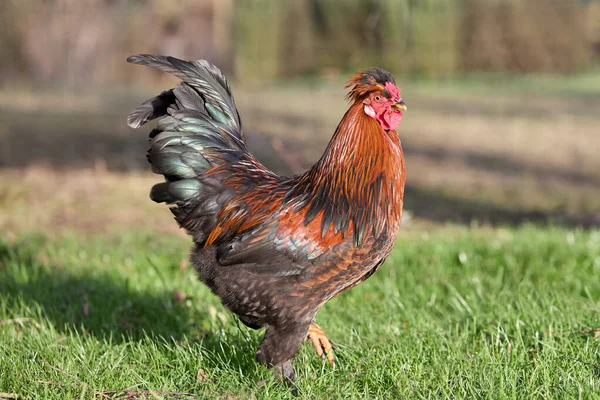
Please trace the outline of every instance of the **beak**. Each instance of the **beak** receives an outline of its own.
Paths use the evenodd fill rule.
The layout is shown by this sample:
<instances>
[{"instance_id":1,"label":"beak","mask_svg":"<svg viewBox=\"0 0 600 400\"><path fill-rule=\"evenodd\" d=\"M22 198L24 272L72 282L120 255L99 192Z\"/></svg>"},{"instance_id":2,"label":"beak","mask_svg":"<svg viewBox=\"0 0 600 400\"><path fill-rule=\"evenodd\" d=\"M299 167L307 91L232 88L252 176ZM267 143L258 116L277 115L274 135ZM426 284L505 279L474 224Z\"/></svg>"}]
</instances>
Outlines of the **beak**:
<instances>
[{"instance_id":1,"label":"beak","mask_svg":"<svg viewBox=\"0 0 600 400\"><path fill-rule=\"evenodd\" d=\"M405 103L401 99L397 101L396 102L396 103L392 105L392 107L398 110L401 110L406 111L407 109L407 107Z\"/></svg>"}]
</instances>

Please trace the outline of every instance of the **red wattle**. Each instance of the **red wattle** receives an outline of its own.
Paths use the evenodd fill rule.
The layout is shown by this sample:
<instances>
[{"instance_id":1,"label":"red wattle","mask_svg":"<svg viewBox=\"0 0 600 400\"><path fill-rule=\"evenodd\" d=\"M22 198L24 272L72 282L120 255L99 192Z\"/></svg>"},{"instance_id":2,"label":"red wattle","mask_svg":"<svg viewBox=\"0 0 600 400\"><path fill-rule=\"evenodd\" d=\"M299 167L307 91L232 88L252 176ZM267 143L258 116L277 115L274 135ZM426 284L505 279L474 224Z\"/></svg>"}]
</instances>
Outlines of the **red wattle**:
<instances>
[{"instance_id":1,"label":"red wattle","mask_svg":"<svg viewBox=\"0 0 600 400\"><path fill-rule=\"evenodd\" d=\"M381 125L384 130L395 130L400 123L402 119L402 113L399 111L394 111L390 113L389 112L385 112L379 115L377 119Z\"/></svg>"}]
</instances>

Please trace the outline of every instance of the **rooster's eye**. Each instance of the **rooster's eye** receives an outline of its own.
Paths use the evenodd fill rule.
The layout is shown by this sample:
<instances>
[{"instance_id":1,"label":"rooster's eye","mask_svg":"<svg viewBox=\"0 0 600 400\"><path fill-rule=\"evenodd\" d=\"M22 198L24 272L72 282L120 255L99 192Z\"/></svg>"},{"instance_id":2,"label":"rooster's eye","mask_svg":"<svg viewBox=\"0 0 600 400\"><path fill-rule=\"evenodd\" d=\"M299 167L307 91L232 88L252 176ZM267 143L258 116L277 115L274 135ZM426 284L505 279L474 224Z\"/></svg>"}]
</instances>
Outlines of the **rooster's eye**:
<instances>
[{"instance_id":1,"label":"rooster's eye","mask_svg":"<svg viewBox=\"0 0 600 400\"><path fill-rule=\"evenodd\" d=\"M375 101L379 102L381 99L382 98L378 95L377 95L374 97Z\"/></svg>"}]
</instances>

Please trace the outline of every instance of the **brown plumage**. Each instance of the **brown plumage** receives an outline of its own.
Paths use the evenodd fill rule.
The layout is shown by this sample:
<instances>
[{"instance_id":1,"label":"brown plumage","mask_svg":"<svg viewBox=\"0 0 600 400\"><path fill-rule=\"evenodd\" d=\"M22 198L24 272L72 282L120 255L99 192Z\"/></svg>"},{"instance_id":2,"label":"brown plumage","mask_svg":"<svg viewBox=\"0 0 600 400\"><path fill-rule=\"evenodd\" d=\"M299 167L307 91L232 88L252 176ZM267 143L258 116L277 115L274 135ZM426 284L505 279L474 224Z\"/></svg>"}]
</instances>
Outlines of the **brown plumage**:
<instances>
[{"instance_id":1,"label":"brown plumage","mask_svg":"<svg viewBox=\"0 0 600 400\"><path fill-rule=\"evenodd\" d=\"M151 146L148 155L153 171L164 175L166 180L152 188L152 200L169 203L177 221L194 239L195 247L192 258L201 280L250 328L267 328L256 355L258 361L270 367L276 367L288 383L295 380L291 361L308 332L319 353L330 349L327 339L313 321L315 314L327 300L367 279L383 262L393 247L402 214L405 167L400 141L395 129L402 119L402 111L406 109L391 74L379 68L357 73L348 84L351 106L342 119L321 159L305 173L294 177L281 177L268 170L248 152L239 116L229 87L219 69L204 61L186 62L169 57L141 55L130 57L129 62L155 67L174 74L184 80L179 86L145 102L129 116L129 126L137 127L154 118L159 118L158 127L151 134Z\"/></svg>"}]
</instances>

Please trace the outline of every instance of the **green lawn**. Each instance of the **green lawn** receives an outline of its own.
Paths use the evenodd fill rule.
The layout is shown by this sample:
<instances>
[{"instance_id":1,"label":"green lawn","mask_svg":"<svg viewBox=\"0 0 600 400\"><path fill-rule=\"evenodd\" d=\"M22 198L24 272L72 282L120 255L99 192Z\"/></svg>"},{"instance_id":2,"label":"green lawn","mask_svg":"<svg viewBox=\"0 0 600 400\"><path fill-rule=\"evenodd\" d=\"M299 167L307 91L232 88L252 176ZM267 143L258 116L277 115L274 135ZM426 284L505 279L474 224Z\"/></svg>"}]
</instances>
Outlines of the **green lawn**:
<instances>
[{"instance_id":1,"label":"green lawn","mask_svg":"<svg viewBox=\"0 0 600 400\"><path fill-rule=\"evenodd\" d=\"M301 398L340 399L358 398L451 399L467 398L519 399L534 398L600 398L600 231L586 232L553 228L473 229L446 227L427 234L403 233L393 254L379 272L362 285L327 303L316 319L338 346L335 370L316 356L307 343L294 361ZM292 398L288 390L273 380L271 373L254 362L254 352L262 334L238 326L235 319L195 278L193 269L184 263L189 244L186 239L132 231L121 235L48 237L26 234L0 241L0 397L57 399L147 396L151 398L244 398L265 399Z\"/></svg>"}]
</instances>

